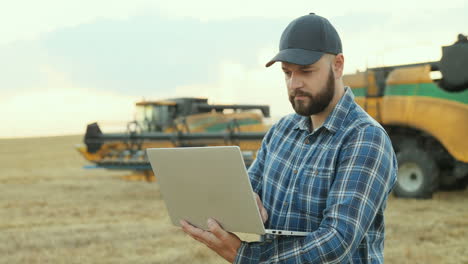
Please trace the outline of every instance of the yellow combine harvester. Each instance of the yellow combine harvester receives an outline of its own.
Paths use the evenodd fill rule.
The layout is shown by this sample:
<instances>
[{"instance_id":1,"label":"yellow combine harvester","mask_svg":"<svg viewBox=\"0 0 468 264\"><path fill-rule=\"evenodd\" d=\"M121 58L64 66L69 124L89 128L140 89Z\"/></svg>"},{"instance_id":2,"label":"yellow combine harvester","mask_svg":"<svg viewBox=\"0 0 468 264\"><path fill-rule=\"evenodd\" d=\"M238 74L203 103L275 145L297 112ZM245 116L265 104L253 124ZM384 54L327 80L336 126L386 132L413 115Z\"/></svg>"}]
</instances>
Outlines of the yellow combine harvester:
<instances>
[{"instance_id":1,"label":"yellow combine harvester","mask_svg":"<svg viewBox=\"0 0 468 264\"><path fill-rule=\"evenodd\" d=\"M351 87L355 95L355 101L386 129L391 139L398 158L399 166L398 180L394 192L396 196L415 198L429 198L437 189L458 189L465 188L468 176L468 42L466 36L460 35L458 41L454 44L443 48L443 55L440 61L405 65L399 65L367 69L365 72L344 76L344 82Z\"/></svg>"},{"instance_id":2,"label":"yellow combine harvester","mask_svg":"<svg viewBox=\"0 0 468 264\"><path fill-rule=\"evenodd\" d=\"M97 123L89 124L84 139L85 145L77 146L78 151L89 161L95 164L93 168L103 168L117 170L130 170L135 172L130 178L141 178L141 176L150 181L155 180L144 149L149 148L183 147L206 146L237 145L243 152L245 162L247 166L253 161L262 139L268 127L264 121L270 115L269 106L261 105L216 105L208 104L207 98L176 98L171 100L155 101L144 101L136 103L137 113L137 118L127 124L127 130L123 133L103 133Z\"/></svg>"}]
</instances>

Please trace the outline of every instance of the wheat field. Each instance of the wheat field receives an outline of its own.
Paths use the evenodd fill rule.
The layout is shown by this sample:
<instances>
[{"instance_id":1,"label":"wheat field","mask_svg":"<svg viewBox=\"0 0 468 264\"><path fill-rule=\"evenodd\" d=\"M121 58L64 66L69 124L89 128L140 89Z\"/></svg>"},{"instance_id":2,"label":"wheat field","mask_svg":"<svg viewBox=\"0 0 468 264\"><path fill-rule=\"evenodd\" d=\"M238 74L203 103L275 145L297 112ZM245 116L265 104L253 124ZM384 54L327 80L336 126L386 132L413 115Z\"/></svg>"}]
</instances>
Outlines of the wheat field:
<instances>
[{"instance_id":1,"label":"wheat field","mask_svg":"<svg viewBox=\"0 0 468 264\"><path fill-rule=\"evenodd\" d=\"M88 163L73 149L74 144L81 143L82 136L65 136L59 137L16 139L0 139L0 263L227 263L205 247L195 242L175 227L171 226L157 183L126 181L121 178L128 173L102 170L86 170L81 168ZM456 192L440 192L431 200L405 200L390 198L386 213L387 233L385 249L385 263L468 263L468 190ZM251 240L253 236L241 236Z\"/></svg>"}]
</instances>

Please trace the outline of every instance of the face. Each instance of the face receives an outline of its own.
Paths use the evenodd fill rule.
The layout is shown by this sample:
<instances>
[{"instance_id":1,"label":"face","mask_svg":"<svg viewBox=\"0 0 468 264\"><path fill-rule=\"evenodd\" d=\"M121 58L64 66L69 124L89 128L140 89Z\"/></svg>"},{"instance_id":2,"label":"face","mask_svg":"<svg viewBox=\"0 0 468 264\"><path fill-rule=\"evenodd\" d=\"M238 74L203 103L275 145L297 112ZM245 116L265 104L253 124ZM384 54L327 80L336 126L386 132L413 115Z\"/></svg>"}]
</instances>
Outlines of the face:
<instances>
[{"instance_id":1,"label":"face","mask_svg":"<svg viewBox=\"0 0 468 264\"><path fill-rule=\"evenodd\" d=\"M334 96L335 88L335 82L334 75L330 61L323 56L319 61L314 64L305 66L291 64L283 62L282 65L288 90L289 100L296 113L303 116L308 116L317 114L325 110L325 109L330 103Z\"/></svg>"}]
</instances>

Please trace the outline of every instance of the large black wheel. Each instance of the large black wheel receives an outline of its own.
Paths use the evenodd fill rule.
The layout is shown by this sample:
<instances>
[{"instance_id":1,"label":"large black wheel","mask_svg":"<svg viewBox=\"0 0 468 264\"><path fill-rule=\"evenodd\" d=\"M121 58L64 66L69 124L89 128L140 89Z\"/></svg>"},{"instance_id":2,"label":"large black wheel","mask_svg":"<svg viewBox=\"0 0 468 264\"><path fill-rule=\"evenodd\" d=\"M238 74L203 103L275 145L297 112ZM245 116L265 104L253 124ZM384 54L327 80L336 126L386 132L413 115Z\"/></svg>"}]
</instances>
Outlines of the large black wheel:
<instances>
[{"instance_id":1,"label":"large black wheel","mask_svg":"<svg viewBox=\"0 0 468 264\"><path fill-rule=\"evenodd\" d=\"M439 177L439 189L444 191L448 191L463 190L465 187L465 183L464 179L458 179L453 176L451 172L452 171L444 172L441 171Z\"/></svg>"},{"instance_id":2,"label":"large black wheel","mask_svg":"<svg viewBox=\"0 0 468 264\"><path fill-rule=\"evenodd\" d=\"M393 193L398 197L409 198L414 198L425 199L432 198L433 193L438 189L438 183L439 169L436 162L432 156L417 146L412 145L409 149L404 147L397 153L398 165L399 169L398 171L397 182Z\"/></svg>"},{"instance_id":3,"label":"large black wheel","mask_svg":"<svg viewBox=\"0 0 468 264\"><path fill-rule=\"evenodd\" d=\"M439 188L442 190L452 191L453 190L464 190L468 183L468 163L461 162L459 161L455 161L454 166L451 170L440 171L439 180Z\"/></svg>"}]
</instances>

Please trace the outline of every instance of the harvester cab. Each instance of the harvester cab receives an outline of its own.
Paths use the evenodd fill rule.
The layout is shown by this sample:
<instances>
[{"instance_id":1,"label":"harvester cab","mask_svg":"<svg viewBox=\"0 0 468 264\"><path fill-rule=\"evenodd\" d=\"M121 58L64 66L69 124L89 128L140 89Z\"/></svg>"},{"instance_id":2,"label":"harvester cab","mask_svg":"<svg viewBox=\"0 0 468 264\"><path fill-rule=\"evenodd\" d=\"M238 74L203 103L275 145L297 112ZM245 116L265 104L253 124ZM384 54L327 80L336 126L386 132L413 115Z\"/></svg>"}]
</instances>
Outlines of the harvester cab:
<instances>
[{"instance_id":1,"label":"harvester cab","mask_svg":"<svg viewBox=\"0 0 468 264\"><path fill-rule=\"evenodd\" d=\"M169 127L173 126L173 121L176 117L177 104L172 101L144 101L136 103L136 112L135 121L141 125L143 131L150 132L161 132Z\"/></svg>"},{"instance_id":2,"label":"harvester cab","mask_svg":"<svg viewBox=\"0 0 468 264\"><path fill-rule=\"evenodd\" d=\"M142 131L149 132L171 132L180 129L181 125L186 125L186 121L185 117L192 116L197 114L210 113L214 112L218 114L225 115L224 111L229 109L235 111L253 110L257 109L261 111L262 115L266 118L270 117L269 106L261 105L220 105L208 104L208 98L176 98L172 99L159 101L141 101L136 104L136 116L135 120L142 127Z\"/></svg>"},{"instance_id":3,"label":"harvester cab","mask_svg":"<svg viewBox=\"0 0 468 264\"><path fill-rule=\"evenodd\" d=\"M458 34L458 39L453 45L442 47L443 55L439 64L439 67L443 77L441 80L440 85L442 88L448 91L457 92L468 89L468 39L466 35Z\"/></svg>"}]
</instances>

